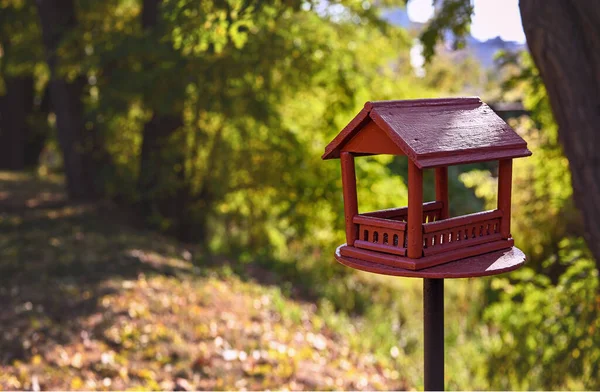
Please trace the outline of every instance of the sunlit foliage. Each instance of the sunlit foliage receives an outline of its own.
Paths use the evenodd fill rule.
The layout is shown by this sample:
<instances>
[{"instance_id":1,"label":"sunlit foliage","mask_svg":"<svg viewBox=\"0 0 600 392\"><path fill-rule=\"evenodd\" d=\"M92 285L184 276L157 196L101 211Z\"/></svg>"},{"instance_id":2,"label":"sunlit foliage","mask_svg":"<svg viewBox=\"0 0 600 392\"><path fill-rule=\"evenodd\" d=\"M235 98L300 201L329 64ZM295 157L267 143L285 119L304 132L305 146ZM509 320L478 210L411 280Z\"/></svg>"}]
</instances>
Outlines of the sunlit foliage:
<instances>
[{"instance_id":1,"label":"sunlit foliage","mask_svg":"<svg viewBox=\"0 0 600 392\"><path fill-rule=\"evenodd\" d=\"M488 376L497 389L514 389L518 386L525 389L574 389L597 390L600 386L600 305L598 272L588 253L581 250L585 248L582 240L576 241L564 240L559 244L558 261L567 268L555 285L546 275L535 274L532 270L526 269L509 279L498 279L493 282L493 287L500 292L500 300L485 311L486 318L498 326L490 336L489 347L490 359L488 365Z\"/></svg>"},{"instance_id":2,"label":"sunlit foliage","mask_svg":"<svg viewBox=\"0 0 600 392\"><path fill-rule=\"evenodd\" d=\"M572 192L568 162L564 156L557 135L557 128L552 116L546 94L528 54L523 54L521 58L516 58L521 64L517 74L511 77L505 86L509 91L518 88L525 97L524 104L531 114L530 118L522 118L512 121L512 124L527 141L533 155L526 159L515 160L513 179L513 208L511 230L517 241L517 245L523 249L537 268L541 268L541 262L551 256L558 257L558 244L563 238L581 235L579 216L572 203ZM467 186L474 188L477 195L486 200L487 208L494 208L496 202L497 182L495 174L487 171L473 171L460 176Z\"/></svg>"},{"instance_id":3,"label":"sunlit foliage","mask_svg":"<svg viewBox=\"0 0 600 392\"><path fill-rule=\"evenodd\" d=\"M44 198L54 199L59 185L38 189L22 211L0 215L3 276L32 276L60 289L34 292L59 308L71 298L89 295L90 275L117 292L99 297L132 319L123 321L108 311L102 346L113 344L121 362L140 356L153 367L177 362L185 377L210 374L213 388L239 387L205 369L206 353L182 350L187 356L179 361L140 326L145 323L182 346L189 337L215 340L217 335L247 333L247 329L220 327L211 333L210 321L187 296L223 291L251 290L247 300L270 314L240 312L244 324L258 317L292 346L293 333L310 323L312 337L296 347L307 359L334 342L343 346L326 359L348 369L380 369L389 383L371 381L365 386L413 388L421 386L420 282L366 276L338 266L332 259L333 249L345 240L339 161L321 161L323 148L369 100L402 99L455 95L493 95L498 99L523 98L530 117L510 121L533 150L533 157L514 161L512 234L530 261L525 270L506 279L456 282L447 285L449 360L448 386L455 389L512 388L598 388L598 278L582 240L580 219L573 205L569 172L543 85L528 55L505 54L498 59L503 69L487 81L474 59L440 55L432 57L434 48L451 32L461 47L473 10L469 0L436 1L442 7L421 36L429 62L417 78L410 64L409 48L416 37L379 19L380 9L393 1L316 1L159 0L155 20L143 20L151 0L76 0L77 23L60 44L55 78L84 83L82 103L86 133L95 135L108 157L94 175L108 197L126 212L127 220L182 238L186 245L151 232L136 232L122 224L105 227L91 206L35 209ZM41 103L49 79L34 2L0 0L0 78L35 76L36 96ZM407 205L406 157L377 156L356 158L359 206L361 212ZM456 215L495 207L497 182L494 165L478 164L450 168L450 213ZM275 362L242 369L241 351L251 353L253 341L246 347L216 347L221 362L235 350L240 374L267 380L250 386L277 387L303 367L293 357L270 348ZM28 371L47 362L45 354L21 346L5 351L31 362L11 361L11 388L34 387ZM124 364L105 363L92 370L100 374L109 368L111 380L134 378L147 388L171 389L177 385L158 383L157 373L131 371ZM178 308L168 324L185 326L171 333L150 310L153 289L192 309ZM50 136L40 174L61 169L52 157L56 116L43 111L36 120ZM63 333L49 317L27 323L32 336L49 324L53 339ZM240 284L235 275L245 278L270 276L274 290ZM13 183L2 185L2 202L24 199ZM65 365L85 370L89 364L78 364L73 346L67 346ZM434 199L433 174L425 171L425 199ZM302 295L319 306L291 303L290 295ZM145 279L149 266L170 277ZM216 254L228 260L216 270L209 267ZM69 386L92 388L77 375ZM141 160L150 138L155 137L148 160ZM26 299L10 294L17 310ZM122 286L112 281L125 275L132 280ZM200 323L190 332L181 320ZM142 349L135 348L144 335L150 339ZM357 381L334 387L365 387ZM89 332L77 325L76 335ZM311 387L332 387L324 381ZM125 285L136 291L123 295ZM493 84L507 75L505 84Z\"/></svg>"}]
</instances>

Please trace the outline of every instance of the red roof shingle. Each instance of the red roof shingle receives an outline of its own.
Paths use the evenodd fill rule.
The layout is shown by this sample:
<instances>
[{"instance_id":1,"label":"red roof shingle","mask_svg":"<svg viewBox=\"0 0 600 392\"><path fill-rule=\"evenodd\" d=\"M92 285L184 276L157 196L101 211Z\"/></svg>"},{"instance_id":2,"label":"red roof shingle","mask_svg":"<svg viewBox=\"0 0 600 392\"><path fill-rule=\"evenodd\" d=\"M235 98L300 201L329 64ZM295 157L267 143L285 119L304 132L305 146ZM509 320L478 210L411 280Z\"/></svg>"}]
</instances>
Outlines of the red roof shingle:
<instances>
[{"instance_id":1,"label":"red roof shingle","mask_svg":"<svg viewBox=\"0 0 600 392\"><path fill-rule=\"evenodd\" d=\"M387 134L391 141L397 145L418 167L423 168L522 157L531 155L526 142L505 122L477 97L433 99L367 102L361 111L326 148L322 159L339 158L342 149L365 125L372 121Z\"/></svg>"}]
</instances>

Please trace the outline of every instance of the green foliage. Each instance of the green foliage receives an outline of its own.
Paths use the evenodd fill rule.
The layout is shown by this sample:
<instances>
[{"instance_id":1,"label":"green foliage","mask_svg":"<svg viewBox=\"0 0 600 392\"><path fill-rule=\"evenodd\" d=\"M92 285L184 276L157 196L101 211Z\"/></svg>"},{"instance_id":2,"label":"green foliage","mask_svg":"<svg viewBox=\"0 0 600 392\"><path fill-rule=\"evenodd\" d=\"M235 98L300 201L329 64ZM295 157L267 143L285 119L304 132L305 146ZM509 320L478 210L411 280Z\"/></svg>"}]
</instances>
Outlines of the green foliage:
<instances>
[{"instance_id":1,"label":"green foliage","mask_svg":"<svg viewBox=\"0 0 600 392\"><path fill-rule=\"evenodd\" d=\"M438 7L436 13L428 23L426 27L420 36L421 41L424 47L423 54L427 62L430 62L435 53L435 48L438 43L443 43L449 38L448 35L451 35L453 49L463 48L466 42L465 37L470 29L471 18L474 8L473 4L471 0L433 0L434 4Z\"/></svg>"},{"instance_id":2,"label":"green foliage","mask_svg":"<svg viewBox=\"0 0 600 392\"><path fill-rule=\"evenodd\" d=\"M140 28L141 3L116 0L110 4L81 1L78 30L71 37L87 48L84 59L66 56L64 70L77 67L95 81L89 88L88 113L91 122L99 125L114 165L113 176L105 179L106 187L114 197L134 203L142 199L173 200L165 204L182 204L178 216L161 207L147 217L155 227L174 232L186 223L192 239L209 244L213 249L255 252L284 257L287 249L315 234L330 246L340 233L326 233L332 221L341 219L329 202L339 194L336 167L321 164L319 156L329 136L337 132L365 99L420 96L419 90L406 88L406 80L393 73L390 63L397 48L407 47L407 39L401 30L391 28L377 18L377 9L364 2L348 1L337 5L338 12L330 12L317 4L275 1L266 3L240 2L164 1L160 8L158 25L143 32ZM183 127L168 135L156 156L164 162L152 189L143 191L136 188L141 168L139 164L145 124L156 114L183 118ZM185 201L172 201L183 192Z\"/></svg>"},{"instance_id":3,"label":"green foliage","mask_svg":"<svg viewBox=\"0 0 600 392\"><path fill-rule=\"evenodd\" d=\"M526 269L511 276L511 279L495 279L491 287L499 292L500 301L487 308L485 318L495 326L494 331L490 336L489 349L488 375L494 388L505 389L518 387L526 389L576 389L597 390L600 386L600 292L598 282L598 272L588 253L580 251L585 245L580 241L563 240L560 244L559 259L566 269L555 286L547 277Z\"/></svg>"},{"instance_id":4,"label":"green foliage","mask_svg":"<svg viewBox=\"0 0 600 392\"><path fill-rule=\"evenodd\" d=\"M83 105L86 131L97 136L109 158L96 176L113 199L131 209L147 201L152 207L140 217L146 224L196 243L194 261L180 259L182 245L150 233L120 235L122 226L101 227L74 217L82 211L67 206L41 219L29 211L0 217L0 224L10 235L3 237L4 273L47 276L45 282L60 280L59 301L85 294L68 282L109 279L105 274L131 274L138 295L117 293L102 297L132 319L123 320L106 310L104 343L118 348L121 368L142 388L173 389L174 385L159 383L157 375L172 361L184 378L196 373L227 381L208 385L209 389L242 388L206 364L212 356L190 349L174 350L188 339L215 339L207 323L221 316L202 316L197 303L187 303L188 294L215 299L214 290L235 303L234 291L249 292L258 298L244 298L244 311L260 305L243 320L250 324L271 314L265 329L300 352L295 360L277 342L247 341L241 327L227 332L239 351L249 352L266 343L269 361L235 369L257 389L278 388L315 355L348 370L366 364L372 375L380 371L390 383L369 382L368 386L404 388L420 387L421 359L420 282L395 280L352 273L333 262L332 250L345 240L339 162L321 162L323 148L368 100L403 99L460 94L482 95L482 69L471 60L439 55L431 62L434 47L452 35L455 47L463 46L473 8L470 0L439 0L437 14L421 35L428 63L423 77L416 77L409 63L410 34L380 21L378 12L392 1L316 1L166 0L159 2L156 23L142 24L143 7L150 3L140 0L76 1L77 25L60 44L57 77L85 82ZM502 98L523 96L531 117L510 122L527 140L534 156L514 162L512 233L530 260L529 268L509 279L448 283L447 343L455 348L449 354L448 386L457 389L510 388L598 388L598 279L581 238L581 224L572 202L568 163L562 154L544 86L528 55L501 54ZM39 96L48 81L34 2L0 0L1 57L2 77L34 74ZM406 158L380 156L357 158L358 193L361 212L407 205ZM479 164L450 168L451 215L457 215L495 207L496 175L494 166ZM167 290L192 308L190 317L182 306L168 315L169 329L153 318L147 288ZM115 369L98 362L83 368L116 379ZM311 387L365 389L359 381L333 385L322 380ZM299 332L310 327L312 341L294 347L292 332ZM59 336L51 317L32 322L31 333L47 327ZM279 286L271 290L237 281L236 274L247 280L257 278ZM433 175L425 172L425 199L433 199ZM233 256L215 269L207 267L214 254ZM139 273L158 273L151 266L166 264L158 272L176 277L146 279ZM127 361L132 358L153 368L127 372ZM318 307L292 302L287 296L301 295L317 303ZM141 157L153 136L150 165L144 167ZM30 371L29 364L10 364L13 373ZM190 325L190 320L201 325L193 331L175 329L176 325ZM143 333L141 325L155 323L156 333ZM67 388L89 387L76 377ZM12 388L30 386L25 375ZM130 271L132 257L142 265ZM140 185L145 176L152 180L146 188ZM332 352L324 355L323 340ZM45 259L50 265L28 262ZM485 312L478 304L492 304ZM151 133L153 121L161 124Z\"/></svg>"},{"instance_id":5,"label":"green foliage","mask_svg":"<svg viewBox=\"0 0 600 392\"><path fill-rule=\"evenodd\" d=\"M35 6L31 2L24 0L4 0L0 2L0 45L1 49L0 60L0 68L2 77L9 75L14 77L33 73L35 68L43 59L40 30L39 28Z\"/></svg>"},{"instance_id":6,"label":"green foliage","mask_svg":"<svg viewBox=\"0 0 600 392\"><path fill-rule=\"evenodd\" d=\"M557 273L543 267L542 262L551 256L557 257L558 248L557 244L564 238L581 235L581 225L578 213L573 204L571 182L568 161L564 156L557 135L557 127L553 119L548 100L543 86L528 54L523 54L515 59L519 63L511 62L513 76L508 79L504 86L509 90L519 89L525 97L524 105L531 112L531 117L512 120L511 124L528 142L528 146L533 153L530 158L515 160L513 175L513 208L511 230L518 246L526 252L536 269L551 274ZM488 171L473 171L461 175L461 180L469 187L473 188L477 196L485 199L487 208L495 208L497 185L496 174Z\"/></svg>"},{"instance_id":7,"label":"green foliage","mask_svg":"<svg viewBox=\"0 0 600 392\"><path fill-rule=\"evenodd\" d=\"M597 389L600 384L598 361L599 356L597 333L600 308L598 273L582 238L580 217L573 206L569 167L558 140L557 127L553 119L546 93L529 55L504 53L498 58L507 78L503 86L507 95L517 94L524 95L524 103L531 117L512 120L511 124L526 139L533 154L529 159L515 160L513 175L513 205L511 231L519 247L525 251L529 259L526 267L509 278L493 280L486 294L492 305L483 312L489 328L483 346L489 358L485 365L487 376L493 388L504 389L517 387L527 389ZM496 173L492 171L478 170L462 174L460 178L469 187L473 188L477 196L485 200L487 208L495 208L497 185Z\"/></svg>"}]
</instances>

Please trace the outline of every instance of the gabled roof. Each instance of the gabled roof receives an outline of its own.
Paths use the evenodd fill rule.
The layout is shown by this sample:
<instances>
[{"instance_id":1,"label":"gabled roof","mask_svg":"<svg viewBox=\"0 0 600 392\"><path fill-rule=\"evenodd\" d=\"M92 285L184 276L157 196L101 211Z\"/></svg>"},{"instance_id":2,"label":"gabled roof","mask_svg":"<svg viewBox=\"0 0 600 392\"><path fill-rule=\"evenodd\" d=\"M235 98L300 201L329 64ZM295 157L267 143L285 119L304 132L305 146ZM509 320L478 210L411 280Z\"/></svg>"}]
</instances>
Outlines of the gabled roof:
<instances>
[{"instance_id":1,"label":"gabled roof","mask_svg":"<svg viewBox=\"0 0 600 392\"><path fill-rule=\"evenodd\" d=\"M527 143L507 124L477 97L367 102L364 107L358 114L325 149L323 159L339 158L346 145L361 131L377 127L386 134L390 141L421 168L452 165L528 156L532 154L527 148ZM367 150L361 155L371 155L383 152ZM363 143L368 144L367 138L363 138Z\"/></svg>"}]
</instances>

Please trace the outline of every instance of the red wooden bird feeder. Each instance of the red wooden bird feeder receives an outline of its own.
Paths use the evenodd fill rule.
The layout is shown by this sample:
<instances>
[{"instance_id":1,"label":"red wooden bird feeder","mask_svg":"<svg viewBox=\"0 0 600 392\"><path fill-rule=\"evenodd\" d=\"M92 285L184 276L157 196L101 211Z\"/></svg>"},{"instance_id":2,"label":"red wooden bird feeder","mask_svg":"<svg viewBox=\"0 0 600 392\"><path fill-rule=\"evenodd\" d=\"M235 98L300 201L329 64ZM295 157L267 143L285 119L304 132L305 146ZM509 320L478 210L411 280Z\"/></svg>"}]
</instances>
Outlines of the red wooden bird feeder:
<instances>
[{"instance_id":1,"label":"red wooden bird feeder","mask_svg":"<svg viewBox=\"0 0 600 392\"><path fill-rule=\"evenodd\" d=\"M425 386L427 390L443 390L443 278L458 278L492 275L516 269L524 263L525 255L514 244L510 231L512 166L512 159L531 155L526 142L507 124L477 97L459 98L368 102L358 114L325 149L323 159L340 158L341 162L346 232L346 243L337 248L335 257L342 264L358 269L381 274L424 278ZM408 176L408 206L359 214L354 161L355 157L377 154L407 155L409 161ZM498 160L498 201L496 209L463 216L449 217L448 166ZM423 169L435 168L436 201L423 203Z\"/></svg>"},{"instance_id":2,"label":"red wooden bird feeder","mask_svg":"<svg viewBox=\"0 0 600 392\"><path fill-rule=\"evenodd\" d=\"M339 255L344 258L364 261L375 266L392 267L415 271L454 261L514 247L510 231L512 159L531 155L526 142L485 104L478 98L461 98L368 102L361 111L326 148L322 159L340 158L341 162L346 229L346 244L339 248ZM359 214L358 210L354 161L354 157L375 154L407 155L409 161L408 180L408 207L398 208ZM448 211L448 166L494 160L499 161L498 209L457 217L450 217ZM436 201L423 203L423 169L435 168Z\"/></svg>"}]
</instances>

